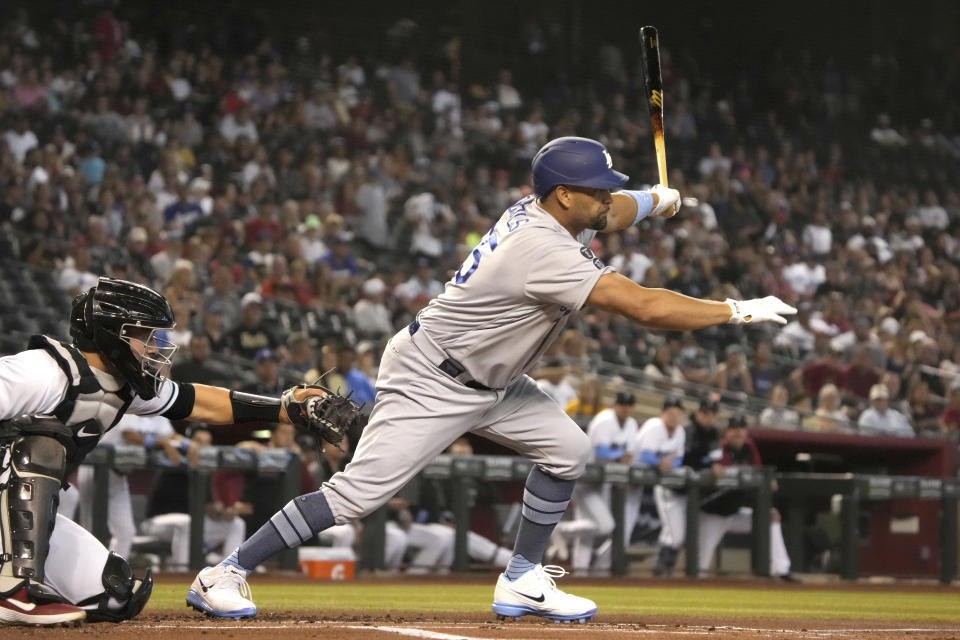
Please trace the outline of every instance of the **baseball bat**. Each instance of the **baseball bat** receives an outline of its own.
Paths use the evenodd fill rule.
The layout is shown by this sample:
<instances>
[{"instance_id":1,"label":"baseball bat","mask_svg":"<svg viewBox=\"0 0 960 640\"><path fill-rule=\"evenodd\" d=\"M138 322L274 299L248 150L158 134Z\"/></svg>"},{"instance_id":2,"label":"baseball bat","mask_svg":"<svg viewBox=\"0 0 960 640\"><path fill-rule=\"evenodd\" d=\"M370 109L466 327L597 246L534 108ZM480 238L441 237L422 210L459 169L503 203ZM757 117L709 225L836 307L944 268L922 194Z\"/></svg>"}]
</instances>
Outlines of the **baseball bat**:
<instances>
[{"instance_id":1,"label":"baseball bat","mask_svg":"<svg viewBox=\"0 0 960 640\"><path fill-rule=\"evenodd\" d=\"M656 28L652 26L645 26L640 29L640 38L647 103L653 133L660 184L668 187L668 181L663 124L663 95L658 33Z\"/></svg>"}]
</instances>

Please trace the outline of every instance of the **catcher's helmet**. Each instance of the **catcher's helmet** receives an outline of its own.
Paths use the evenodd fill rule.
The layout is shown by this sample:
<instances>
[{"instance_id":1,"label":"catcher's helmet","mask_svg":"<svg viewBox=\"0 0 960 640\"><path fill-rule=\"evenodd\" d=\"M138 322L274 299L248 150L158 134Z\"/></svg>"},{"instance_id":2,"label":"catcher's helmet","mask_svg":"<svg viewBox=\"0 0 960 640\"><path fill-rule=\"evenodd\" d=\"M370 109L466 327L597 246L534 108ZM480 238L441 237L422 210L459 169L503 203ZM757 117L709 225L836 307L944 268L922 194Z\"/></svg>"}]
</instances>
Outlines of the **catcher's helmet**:
<instances>
[{"instance_id":1,"label":"catcher's helmet","mask_svg":"<svg viewBox=\"0 0 960 640\"><path fill-rule=\"evenodd\" d=\"M611 190L623 186L630 177L613 169L611 156L603 145L595 140L579 137L562 137L550 141L539 150L532 161L534 192L539 197L544 197L557 185L569 185Z\"/></svg>"},{"instance_id":2,"label":"catcher's helmet","mask_svg":"<svg viewBox=\"0 0 960 640\"><path fill-rule=\"evenodd\" d=\"M177 347L166 339L162 333L175 327L173 310L164 296L144 285L101 276L97 285L74 299L71 316L70 331L74 344L82 350L97 352L116 368L123 379L130 384L142 399L154 398L164 377L163 370L170 365L172 356Z\"/></svg>"}]
</instances>

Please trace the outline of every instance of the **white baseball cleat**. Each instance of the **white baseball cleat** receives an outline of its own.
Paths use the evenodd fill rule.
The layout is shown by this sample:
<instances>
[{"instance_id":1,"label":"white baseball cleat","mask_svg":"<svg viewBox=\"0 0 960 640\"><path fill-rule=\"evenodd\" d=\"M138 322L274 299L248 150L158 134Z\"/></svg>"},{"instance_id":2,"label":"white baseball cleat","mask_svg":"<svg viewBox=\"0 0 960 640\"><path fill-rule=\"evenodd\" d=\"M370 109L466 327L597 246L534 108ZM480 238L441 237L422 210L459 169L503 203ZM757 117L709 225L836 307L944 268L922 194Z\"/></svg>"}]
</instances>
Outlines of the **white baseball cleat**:
<instances>
[{"instance_id":1,"label":"white baseball cleat","mask_svg":"<svg viewBox=\"0 0 960 640\"><path fill-rule=\"evenodd\" d=\"M244 573L234 567L217 565L212 567L207 567L199 572L187 594L186 601L187 605L211 616L229 618L252 618L257 614L257 608L251 599L251 592Z\"/></svg>"},{"instance_id":2,"label":"white baseball cleat","mask_svg":"<svg viewBox=\"0 0 960 640\"><path fill-rule=\"evenodd\" d=\"M493 611L501 618L518 618L524 615L533 615L547 618L559 622L569 622L577 621L581 624L593 618L597 610L596 604L588 599L568 594L557 588L554 579L567 575L567 571L556 565L543 566L539 564L517 579L510 582L503 573L499 576L494 595Z\"/></svg>"}]
</instances>

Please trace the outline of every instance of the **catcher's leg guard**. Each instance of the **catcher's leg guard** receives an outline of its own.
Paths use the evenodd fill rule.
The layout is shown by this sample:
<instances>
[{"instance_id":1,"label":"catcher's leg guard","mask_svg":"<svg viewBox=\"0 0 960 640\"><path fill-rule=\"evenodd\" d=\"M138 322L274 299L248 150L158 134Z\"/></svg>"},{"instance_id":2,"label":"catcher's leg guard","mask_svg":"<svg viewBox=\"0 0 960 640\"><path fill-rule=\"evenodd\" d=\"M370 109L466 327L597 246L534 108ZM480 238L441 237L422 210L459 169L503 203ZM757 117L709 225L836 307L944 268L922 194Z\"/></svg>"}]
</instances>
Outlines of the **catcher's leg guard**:
<instances>
[{"instance_id":1,"label":"catcher's leg guard","mask_svg":"<svg viewBox=\"0 0 960 640\"><path fill-rule=\"evenodd\" d=\"M87 611L87 620L94 621L118 622L133 618L143 610L152 592L153 582L151 570L147 569L143 579L139 579L134 576L132 569L125 559L114 553L110 553L103 570L102 580L105 591L101 594L76 604Z\"/></svg>"},{"instance_id":2,"label":"catcher's leg guard","mask_svg":"<svg viewBox=\"0 0 960 640\"><path fill-rule=\"evenodd\" d=\"M153 581L149 571L141 580L134 576L130 566L123 558L110 552L89 531L59 514L56 527L52 535L46 569L46 583L60 593L66 602L79 606L86 611L88 620L117 622L135 617L144 607L151 594Z\"/></svg>"},{"instance_id":3,"label":"catcher's leg guard","mask_svg":"<svg viewBox=\"0 0 960 640\"><path fill-rule=\"evenodd\" d=\"M46 435L25 435L17 438L7 445L4 455L7 466L0 480L0 530L3 540L3 564L0 568L0 595L7 596L25 585L33 597L57 599L55 592L44 588L44 567L49 549L49 541L55 522L60 487L65 473L66 449L59 441Z\"/></svg>"}]
</instances>

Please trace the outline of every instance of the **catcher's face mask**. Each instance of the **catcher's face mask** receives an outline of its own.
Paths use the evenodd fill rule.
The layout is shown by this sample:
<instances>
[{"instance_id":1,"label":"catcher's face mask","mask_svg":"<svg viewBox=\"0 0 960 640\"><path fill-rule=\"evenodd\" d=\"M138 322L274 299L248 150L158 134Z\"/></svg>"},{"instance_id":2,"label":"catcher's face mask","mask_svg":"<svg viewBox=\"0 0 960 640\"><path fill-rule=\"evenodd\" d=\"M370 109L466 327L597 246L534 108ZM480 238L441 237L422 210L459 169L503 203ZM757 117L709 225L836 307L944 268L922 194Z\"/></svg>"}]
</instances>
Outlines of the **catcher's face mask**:
<instances>
[{"instance_id":1,"label":"catcher's face mask","mask_svg":"<svg viewBox=\"0 0 960 640\"><path fill-rule=\"evenodd\" d=\"M139 326L131 324L125 324L121 327L120 339L129 344L131 351L136 359L140 363L141 373L144 378L153 381L154 395L158 392L162 381L169 372L172 362L172 357L179 346L166 339L166 330Z\"/></svg>"}]
</instances>

